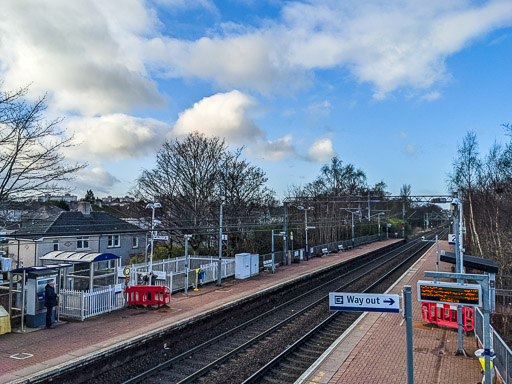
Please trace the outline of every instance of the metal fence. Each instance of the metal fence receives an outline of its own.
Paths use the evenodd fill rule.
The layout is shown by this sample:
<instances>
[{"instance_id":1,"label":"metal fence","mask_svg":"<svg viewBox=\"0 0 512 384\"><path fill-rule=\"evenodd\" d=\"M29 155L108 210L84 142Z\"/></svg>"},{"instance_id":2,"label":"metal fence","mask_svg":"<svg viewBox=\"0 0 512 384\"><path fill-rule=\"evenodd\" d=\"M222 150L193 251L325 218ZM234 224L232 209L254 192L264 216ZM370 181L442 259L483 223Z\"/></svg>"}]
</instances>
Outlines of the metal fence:
<instances>
[{"instance_id":1,"label":"metal fence","mask_svg":"<svg viewBox=\"0 0 512 384\"><path fill-rule=\"evenodd\" d=\"M185 257L181 257L161 261L153 263L152 269L156 277L155 285L167 286L173 292L185 289ZM198 286L196 285L217 281L218 277L218 258L213 256L190 256L189 261L190 265L188 269L189 279L189 288ZM148 274L148 266L145 264L134 264L129 266L130 271L128 285L130 286L144 283L142 277ZM231 258L222 258L221 278L227 278L235 275L235 259ZM124 267L118 271L119 283L125 283ZM196 271L200 269L205 272L205 277L199 282Z\"/></svg>"},{"instance_id":2,"label":"metal fence","mask_svg":"<svg viewBox=\"0 0 512 384\"><path fill-rule=\"evenodd\" d=\"M327 243L310 247L309 258L321 255L325 247L330 252L338 251L340 245L342 245L344 249L349 249L352 245L352 241L350 238L349 240L345 240ZM379 240L379 234L374 235L364 236L354 239L354 246L358 246ZM265 268L271 268L272 262L272 253L267 253L269 254L260 255L260 264ZM274 260L276 264L285 264L285 255L284 251L274 251ZM300 257L305 258L304 249L300 249L292 250L292 257L295 258ZM381 239L385 239L385 235L381 235Z\"/></svg>"},{"instance_id":3,"label":"metal fence","mask_svg":"<svg viewBox=\"0 0 512 384\"><path fill-rule=\"evenodd\" d=\"M60 298L58 306L59 310L59 316L78 319L82 321L87 318L110 312L117 309L124 307L125 303L124 294L120 285L97 288L93 292L87 291L81 291L65 289L59 290Z\"/></svg>"},{"instance_id":4,"label":"metal fence","mask_svg":"<svg viewBox=\"0 0 512 384\"><path fill-rule=\"evenodd\" d=\"M493 349L496 355L496 357L493 362L494 368L504 384L512 384L512 351L494 329L491 325L491 349ZM481 345L483 345L483 315L479 308L476 308L475 315L475 335Z\"/></svg>"}]
</instances>

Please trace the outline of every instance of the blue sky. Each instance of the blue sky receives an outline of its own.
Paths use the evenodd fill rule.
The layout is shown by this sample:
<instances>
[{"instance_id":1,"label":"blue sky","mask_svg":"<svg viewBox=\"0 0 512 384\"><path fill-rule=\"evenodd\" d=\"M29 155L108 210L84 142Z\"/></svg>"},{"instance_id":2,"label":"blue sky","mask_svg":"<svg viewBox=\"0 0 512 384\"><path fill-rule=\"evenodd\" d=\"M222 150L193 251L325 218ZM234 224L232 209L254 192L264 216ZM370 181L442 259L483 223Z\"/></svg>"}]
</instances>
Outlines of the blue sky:
<instances>
[{"instance_id":1,"label":"blue sky","mask_svg":"<svg viewBox=\"0 0 512 384\"><path fill-rule=\"evenodd\" d=\"M97 196L126 195L143 169L153 167L156 152L165 139L173 139L197 130L206 134L223 136L232 148L246 145L245 156L268 173L268 184L281 198L290 184L302 185L316 178L322 165L335 155L365 171L370 185L384 180L395 195L403 184L411 184L413 195L446 193L446 177L465 132L476 131L483 154L494 141L507 141L500 124L511 123L512 1L431 1L407 0L388 2L374 0L320 1L190 0L46 1L4 1L0 7L0 73L4 91L31 84L30 100L48 91L48 117L64 116L63 127L75 135L76 147L64 154L71 161L87 161L89 165L73 183L78 195L91 188Z\"/></svg>"}]
</instances>

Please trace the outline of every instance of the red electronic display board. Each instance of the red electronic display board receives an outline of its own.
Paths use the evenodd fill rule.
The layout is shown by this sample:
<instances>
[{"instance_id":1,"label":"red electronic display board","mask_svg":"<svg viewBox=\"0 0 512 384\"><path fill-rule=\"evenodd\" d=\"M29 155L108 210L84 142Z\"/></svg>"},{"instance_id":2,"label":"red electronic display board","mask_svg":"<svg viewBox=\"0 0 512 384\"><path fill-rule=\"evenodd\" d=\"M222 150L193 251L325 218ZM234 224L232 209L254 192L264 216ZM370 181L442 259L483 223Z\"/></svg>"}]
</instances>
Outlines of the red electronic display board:
<instances>
[{"instance_id":1,"label":"red electronic display board","mask_svg":"<svg viewBox=\"0 0 512 384\"><path fill-rule=\"evenodd\" d=\"M437 283L430 281L418 281L418 300L422 302L429 302L455 304L460 304L466 306L482 306L482 301L481 299L482 295L480 285L470 284L446 283L441 282Z\"/></svg>"}]
</instances>

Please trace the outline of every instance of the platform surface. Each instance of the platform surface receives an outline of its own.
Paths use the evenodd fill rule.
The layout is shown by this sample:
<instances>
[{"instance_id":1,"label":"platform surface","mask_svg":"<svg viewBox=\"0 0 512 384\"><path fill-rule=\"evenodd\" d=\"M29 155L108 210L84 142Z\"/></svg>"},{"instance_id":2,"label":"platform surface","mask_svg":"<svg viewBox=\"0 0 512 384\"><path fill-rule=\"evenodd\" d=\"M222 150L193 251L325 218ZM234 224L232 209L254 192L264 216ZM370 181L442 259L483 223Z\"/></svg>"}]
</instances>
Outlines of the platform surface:
<instances>
[{"instance_id":1,"label":"platform surface","mask_svg":"<svg viewBox=\"0 0 512 384\"><path fill-rule=\"evenodd\" d=\"M357 325L345 336L340 338L337 344L305 374L299 382L307 384L330 384L361 383L384 384L407 383L406 336L406 325L400 313L373 313L363 313ZM405 285L412 285L413 323L413 350L414 384L477 383L481 381L480 364L474 355L477 345L474 335L464 336L463 342L467 357L454 355L458 348L458 334L456 329L443 327L432 327L423 322L420 302L417 301L417 280L433 280L424 276L424 271L436 271L436 258L435 245L408 270L388 293L400 294ZM440 262L440 272L451 272L451 264ZM440 250L450 251L453 247L446 241L440 241Z\"/></svg>"},{"instance_id":2,"label":"platform surface","mask_svg":"<svg viewBox=\"0 0 512 384\"><path fill-rule=\"evenodd\" d=\"M257 276L244 280L231 280L224 282L221 287L210 285L200 288L197 292L190 290L188 296L178 292L172 296L171 308L149 311L142 309L124 309L89 319L83 322L69 322L58 326L54 329L44 329L23 334L15 333L0 335L0 383L17 383L53 371L79 364L80 361L90 359L109 351L115 350L135 339L143 339L154 333L183 322L256 294L260 294L266 290L275 286L387 245L396 240L390 240L370 244L345 252L311 259L307 262L279 267L274 274L264 271ZM349 350L355 354L359 345L362 355L377 353L381 350L369 350L365 353L362 342L366 339L372 340L378 334L372 327L379 324L388 327L386 320L394 324L398 319L382 317L377 314L375 321L371 322L371 316L365 317L365 322L358 325L361 338L357 341L352 341L355 347ZM334 383L345 374L356 375L357 379L352 381L353 376L346 376L341 382L362 382L361 370L351 371L349 362L357 358L357 354L347 359L334 359L329 380ZM385 352L389 360L395 361L396 365L386 364L391 370L399 368L405 370L405 354L399 345L396 350ZM450 330L441 331L445 341L437 344L442 344L445 355L449 354L451 345L457 343L457 334ZM454 363L455 372L466 370L478 373L478 362L469 360L465 366L461 360ZM367 376L375 378L366 382L388 383L405 382L402 375L393 375L400 380L379 381L388 371L377 371ZM434 377L436 369L426 365L418 372L418 376ZM29 353L31 357L19 360L9 357L19 353ZM437 382L442 383L475 382L479 380L467 381L433 381L416 381L428 383ZM475 346L474 337L465 342L465 346ZM434 352L419 350L414 355L422 354L427 355ZM395 337L401 338L401 330L397 329ZM434 362L439 361L439 354L431 358ZM433 263L428 256L422 263ZM415 311L415 321L421 315ZM424 337L428 338L434 333L429 333ZM380 346L386 348L386 342ZM479 377L476 373L470 377ZM441 363L446 360L442 356ZM424 332L439 332L427 330ZM322 377L329 376L324 373ZM323 381L310 381L315 383ZM444 365L440 369L445 370Z\"/></svg>"}]
</instances>

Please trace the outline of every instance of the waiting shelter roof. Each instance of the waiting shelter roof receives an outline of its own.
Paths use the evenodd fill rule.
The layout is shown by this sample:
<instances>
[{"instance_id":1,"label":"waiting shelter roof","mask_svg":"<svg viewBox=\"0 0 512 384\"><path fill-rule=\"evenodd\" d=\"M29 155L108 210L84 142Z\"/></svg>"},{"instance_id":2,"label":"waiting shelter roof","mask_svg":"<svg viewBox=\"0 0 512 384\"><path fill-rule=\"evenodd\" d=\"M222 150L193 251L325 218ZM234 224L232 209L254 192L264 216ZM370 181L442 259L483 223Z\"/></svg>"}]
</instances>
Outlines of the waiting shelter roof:
<instances>
[{"instance_id":1,"label":"waiting shelter roof","mask_svg":"<svg viewBox=\"0 0 512 384\"><path fill-rule=\"evenodd\" d=\"M463 266L491 273L498 273L498 265L491 260L463 254ZM456 257L455 253L442 250L440 260L446 262L453 264L456 264Z\"/></svg>"},{"instance_id":2,"label":"waiting shelter roof","mask_svg":"<svg viewBox=\"0 0 512 384\"><path fill-rule=\"evenodd\" d=\"M70 263L62 263L60 264L54 264L42 266L35 266L20 268L15 269L10 271L12 273L23 273L23 271L28 272L52 270L71 267L73 265Z\"/></svg>"},{"instance_id":3,"label":"waiting shelter roof","mask_svg":"<svg viewBox=\"0 0 512 384\"><path fill-rule=\"evenodd\" d=\"M51 261L82 263L89 263L109 260L113 260L120 259L120 256L115 255L111 253L85 252L67 251L69 252L57 251L53 251L46 254L40 258L40 260Z\"/></svg>"}]
</instances>

